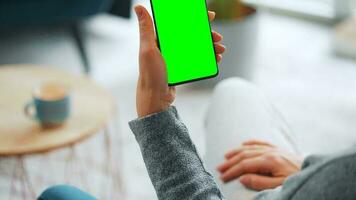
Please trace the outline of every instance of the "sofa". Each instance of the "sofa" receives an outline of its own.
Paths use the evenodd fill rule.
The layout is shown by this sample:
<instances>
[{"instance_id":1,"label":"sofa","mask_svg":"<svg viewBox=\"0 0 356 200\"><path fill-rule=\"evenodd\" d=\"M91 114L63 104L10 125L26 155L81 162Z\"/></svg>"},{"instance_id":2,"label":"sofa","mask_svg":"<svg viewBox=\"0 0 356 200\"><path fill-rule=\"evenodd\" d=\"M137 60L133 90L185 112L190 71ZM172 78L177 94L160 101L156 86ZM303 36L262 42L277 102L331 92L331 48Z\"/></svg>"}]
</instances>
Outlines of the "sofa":
<instances>
[{"instance_id":1,"label":"sofa","mask_svg":"<svg viewBox=\"0 0 356 200\"><path fill-rule=\"evenodd\" d=\"M25 27L27 28L33 26L67 26L69 31L71 32L83 63L85 73L90 73L90 63L86 53L85 43L82 36L84 34L80 27L81 21L97 14L107 12L117 16L128 18L130 17L132 0L0 0L0 29L15 29L17 30Z\"/></svg>"}]
</instances>

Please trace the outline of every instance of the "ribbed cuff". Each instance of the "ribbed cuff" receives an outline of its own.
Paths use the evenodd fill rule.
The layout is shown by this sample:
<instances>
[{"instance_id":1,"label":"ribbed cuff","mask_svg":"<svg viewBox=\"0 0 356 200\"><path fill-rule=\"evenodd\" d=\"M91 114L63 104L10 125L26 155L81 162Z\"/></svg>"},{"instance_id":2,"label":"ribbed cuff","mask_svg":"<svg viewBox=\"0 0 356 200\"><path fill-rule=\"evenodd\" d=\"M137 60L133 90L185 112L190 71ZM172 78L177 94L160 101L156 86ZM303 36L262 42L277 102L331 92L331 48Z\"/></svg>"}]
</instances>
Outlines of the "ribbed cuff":
<instances>
[{"instance_id":1,"label":"ribbed cuff","mask_svg":"<svg viewBox=\"0 0 356 200\"><path fill-rule=\"evenodd\" d=\"M129 125L136 138L136 139L140 144L141 142L140 141L144 140L151 136L163 133L176 122L179 118L176 108L174 106L170 106L169 108L161 112L149 115L142 118L140 118L133 120L129 122Z\"/></svg>"}]
</instances>

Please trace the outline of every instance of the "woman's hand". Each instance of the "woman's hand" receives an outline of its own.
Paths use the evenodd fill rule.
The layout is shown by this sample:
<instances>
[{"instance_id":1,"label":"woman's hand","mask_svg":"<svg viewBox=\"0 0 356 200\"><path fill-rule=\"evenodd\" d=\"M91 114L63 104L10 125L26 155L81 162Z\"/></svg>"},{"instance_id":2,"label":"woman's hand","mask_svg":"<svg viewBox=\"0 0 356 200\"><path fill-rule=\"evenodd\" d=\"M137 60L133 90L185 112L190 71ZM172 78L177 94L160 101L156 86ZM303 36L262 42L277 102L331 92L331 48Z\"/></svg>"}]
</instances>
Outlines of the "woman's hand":
<instances>
[{"instance_id":1,"label":"woman's hand","mask_svg":"<svg viewBox=\"0 0 356 200\"><path fill-rule=\"evenodd\" d=\"M248 188L260 191L261 190L274 188L282 184L287 177L301 170L302 159L295 155L293 155L279 149L273 145L266 142L255 140L244 142L242 146L229 152L225 155L226 161L218 166L218 170L221 174L221 179L226 182L239 178L240 182Z\"/></svg>"},{"instance_id":2,"label":"woman's hand","mask_svg":"<svg viewBox=\"0 0 356 200\"><path fill-rule=\"evenodd\" d=\"M137 87L136 104L138 117L142 117L165 110L172 104L175 98L175 94L176 92L174 87L169 87L167 81L166 65L160 52L157 45L153 22L151 17L146 9L142 6L139 5L134 8L139 21L140 33L139 70L139 77ZM222 36L216 32L212 32L213 40L215 44L216 57L218 62L222 59L222 54L225 50L224 46L218 43L222 40ZM215 17L215 13L209 11L209 18L211 22ZM185 36L189 38L189 35Z\"/></svg>"}]
</instances>

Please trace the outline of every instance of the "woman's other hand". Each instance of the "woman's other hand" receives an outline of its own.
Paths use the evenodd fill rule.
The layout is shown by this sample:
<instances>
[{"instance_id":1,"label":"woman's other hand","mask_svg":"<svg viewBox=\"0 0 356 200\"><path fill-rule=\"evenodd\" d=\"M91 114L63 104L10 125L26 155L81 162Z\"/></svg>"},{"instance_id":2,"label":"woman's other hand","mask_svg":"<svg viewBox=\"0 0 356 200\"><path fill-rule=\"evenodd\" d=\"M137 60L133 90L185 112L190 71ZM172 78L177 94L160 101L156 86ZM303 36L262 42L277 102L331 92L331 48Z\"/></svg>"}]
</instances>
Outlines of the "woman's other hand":
<instances>
[{"instance_id":1,"label":"woman's other hand","mask_svg":"<svg viewBox=\"0 0 356 200\"><path fill-rule=\"evenodd\" d=\"M247 187L258 191L266 189L271 189L283 184L284 180L289 176L301 170L302 159L295 155L293 155L282 150L273 145L263 141L251 140L243 143L241 147L232 150L225 154L225 162L218 166L218 170L221 174L221 180L225 182L229 182L235 179L239 179L240 182Z\"/></svg>"}]
</instances>

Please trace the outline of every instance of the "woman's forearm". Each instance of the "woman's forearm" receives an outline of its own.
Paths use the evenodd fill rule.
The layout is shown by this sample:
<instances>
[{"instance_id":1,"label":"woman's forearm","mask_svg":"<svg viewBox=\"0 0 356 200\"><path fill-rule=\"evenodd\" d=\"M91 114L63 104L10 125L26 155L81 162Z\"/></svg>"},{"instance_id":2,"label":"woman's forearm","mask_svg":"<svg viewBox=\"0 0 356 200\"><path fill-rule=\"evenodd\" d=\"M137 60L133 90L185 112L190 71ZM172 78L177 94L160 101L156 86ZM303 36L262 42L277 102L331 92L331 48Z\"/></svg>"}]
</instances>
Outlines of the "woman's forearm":
<instances>
[{"instance_id":1,"label":"woman's forearm","mask_svg":"<svg viewBox=\"0 0 356 200\"><path fill-rule=\"evenodd\" d=\"M140 146L141 150L149 175L157 193L159 199L168 199L172 200L177 199L223 199L221 194L211 175L205 169L194 145L191 140L187 129L184 124L180 121L175 107L169 107L167 110L139 119L130 122L130 126Z\"/></svg>"}]
</instances>

